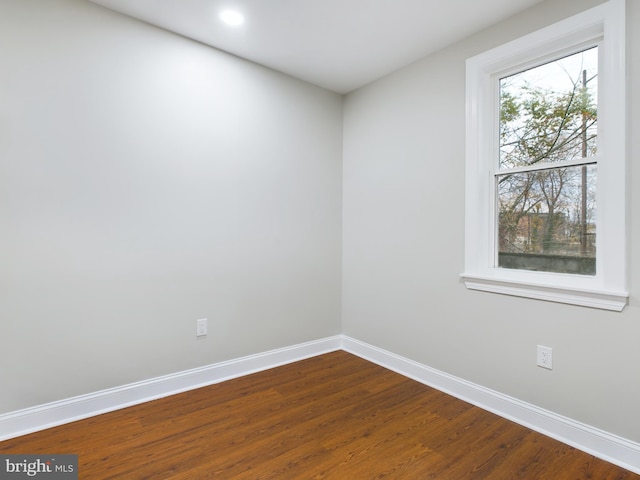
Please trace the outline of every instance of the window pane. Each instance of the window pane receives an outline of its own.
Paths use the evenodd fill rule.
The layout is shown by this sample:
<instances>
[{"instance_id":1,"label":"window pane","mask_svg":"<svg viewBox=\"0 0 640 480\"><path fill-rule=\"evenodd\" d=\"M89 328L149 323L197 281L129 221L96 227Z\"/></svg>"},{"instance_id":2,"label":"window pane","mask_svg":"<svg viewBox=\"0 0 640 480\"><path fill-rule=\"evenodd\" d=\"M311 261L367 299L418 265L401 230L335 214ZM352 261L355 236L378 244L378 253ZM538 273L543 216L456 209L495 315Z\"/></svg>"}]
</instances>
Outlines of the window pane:
<instances>
[{"instance_id":1,"label":"window pane","mask_svg":"<svg viewBox=\"0 0 640 480\"><path fill-rule=\"evenodd\" d=\"M595 193L597 169L595 165L589 165L501 175L497 177L498 207L498 267L588 275L595 275L596 233L596 210Z\"/></svg>"},{"instance_id":2,"label":"window pane","mask_svg":"<svg viewBox=\"0 0 640 480\"><path fill-rule=\"evenodd\" d=\"M533 165L540 162L554 162L588 157L596 154L597 116L598 51L595 47L501 79L500 84L500 169Z\"/></svg>"}]
</instances>

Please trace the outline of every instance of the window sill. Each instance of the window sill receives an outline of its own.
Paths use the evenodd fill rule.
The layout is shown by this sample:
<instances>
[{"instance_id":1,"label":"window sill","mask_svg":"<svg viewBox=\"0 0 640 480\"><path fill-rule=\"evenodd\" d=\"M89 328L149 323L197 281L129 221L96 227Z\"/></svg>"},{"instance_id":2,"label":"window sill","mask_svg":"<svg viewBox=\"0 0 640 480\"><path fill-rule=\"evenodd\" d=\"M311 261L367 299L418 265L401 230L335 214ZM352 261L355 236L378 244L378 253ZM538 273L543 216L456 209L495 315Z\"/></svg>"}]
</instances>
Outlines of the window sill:
<instances>
[{"instance_id":1,"label":"window sill","mask_svg":"<svg viewBox=\"0 0 640 480\"><path fill-rule=\"evenodd\" d=\"M621 312L627 304L628 292L609 292L545 285L477 275L464 273L460 275L469 289L541 300Z\"/></svg>"}]
</instances>

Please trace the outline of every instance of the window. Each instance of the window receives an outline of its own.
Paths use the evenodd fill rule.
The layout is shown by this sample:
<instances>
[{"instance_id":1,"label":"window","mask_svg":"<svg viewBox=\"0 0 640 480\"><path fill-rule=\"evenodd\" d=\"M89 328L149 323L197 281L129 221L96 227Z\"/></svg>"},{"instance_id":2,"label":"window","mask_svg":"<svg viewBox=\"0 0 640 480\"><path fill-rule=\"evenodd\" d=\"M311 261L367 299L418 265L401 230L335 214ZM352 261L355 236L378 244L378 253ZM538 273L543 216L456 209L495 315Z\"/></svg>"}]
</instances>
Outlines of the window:
<instances>
[{"instance_id":1,"label":"window","mask_svg":"<svg viewBox=\"0 0 640 480\"><path fill-rule=\"evenodd\" d=\"M522 38L467 60L467 131L465 225L465 271L462 275L467 288L620 311L626 306L625 149L624 0L611 1Z\"/></svg>"},{"instance_id":2,"label":"window","mask_svg":"<svg viewBox=\"0 0 640 480\"><path fill-rule=\"evenodd\" d=\"M598 46L587 49L499 79L499 144L498 167L495 173L498 234L498 267L586 275L595 275L596 269L595 261L597 158L597 110Z\"/></svg>"}]
</instances>

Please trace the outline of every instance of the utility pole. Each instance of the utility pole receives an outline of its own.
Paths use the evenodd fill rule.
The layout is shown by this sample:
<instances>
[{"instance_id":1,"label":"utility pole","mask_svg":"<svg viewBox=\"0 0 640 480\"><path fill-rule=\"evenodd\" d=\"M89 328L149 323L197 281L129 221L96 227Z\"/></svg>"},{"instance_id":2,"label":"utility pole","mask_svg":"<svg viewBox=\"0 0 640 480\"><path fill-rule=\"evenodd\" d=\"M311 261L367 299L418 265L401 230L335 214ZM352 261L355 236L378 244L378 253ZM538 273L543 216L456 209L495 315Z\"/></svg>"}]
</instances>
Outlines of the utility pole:
<instances>
[{"instance_id":1,"label":"utility pole","mask_svg":"<svg viewBox=\"0 0 640 480\"><path fill-rule=\"evenodd\" d=\"M580 252L581 256L586 256L587 252L587 169L587 165L582 165L581 204L580 235ZM587 154L587 116L586 105L584 105L582 115L582 127L581 131L582 139L582 158L586 160ZM587 71L583 69L582 76L583 99L586 99Z\"/></svg>"}]
</instances>

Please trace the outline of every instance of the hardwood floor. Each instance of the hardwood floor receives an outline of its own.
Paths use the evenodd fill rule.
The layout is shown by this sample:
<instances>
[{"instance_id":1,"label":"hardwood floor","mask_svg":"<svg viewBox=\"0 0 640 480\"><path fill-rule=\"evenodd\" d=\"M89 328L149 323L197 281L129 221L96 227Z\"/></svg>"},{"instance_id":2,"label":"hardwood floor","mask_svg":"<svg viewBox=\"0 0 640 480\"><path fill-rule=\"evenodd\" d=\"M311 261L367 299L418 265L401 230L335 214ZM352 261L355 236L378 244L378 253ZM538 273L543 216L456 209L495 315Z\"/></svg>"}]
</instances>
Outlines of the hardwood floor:
<instances>
[{"instance_id":1,"label":"hardwood floor","mask_svg":"<svg viewBox=\"0 0 640 480\"><path fill-rule=\"evenodd\" d=\"M342 351L338 351L292 364L10 440L0 443L0 453L71 453L79 455L80 479L168 480L189 479L331 479L348 480L375 479L512 480L516 479L593 480L640 479L634 474L433 389Z\"/></svg>"}]
</instances>

